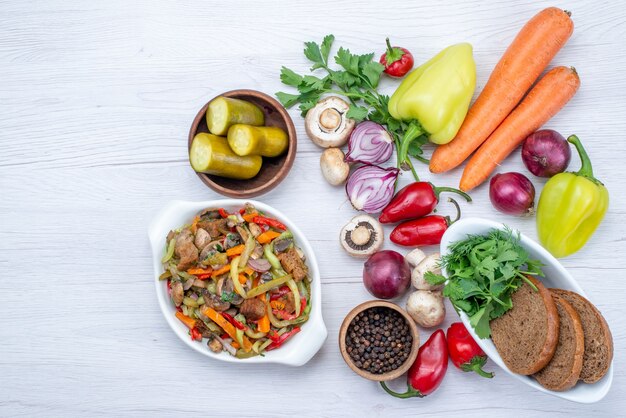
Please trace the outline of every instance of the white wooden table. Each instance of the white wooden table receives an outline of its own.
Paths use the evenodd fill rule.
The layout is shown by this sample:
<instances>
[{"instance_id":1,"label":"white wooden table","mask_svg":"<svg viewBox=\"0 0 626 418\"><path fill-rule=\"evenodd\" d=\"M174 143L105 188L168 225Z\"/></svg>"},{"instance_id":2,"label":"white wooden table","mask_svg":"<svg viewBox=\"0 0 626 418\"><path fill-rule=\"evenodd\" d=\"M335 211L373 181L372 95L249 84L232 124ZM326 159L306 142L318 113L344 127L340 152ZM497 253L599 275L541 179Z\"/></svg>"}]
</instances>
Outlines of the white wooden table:
<instances>
[{"instance_id":1,"label":"white wooden table","mask_svg":"<svg viewBox=\"0 0 626 418\"><path fill-rule=\"evenodd\" d=\"M476 1L409 2L390 0L381 3L322 1L257 2L161 2L112 0L104 2L31 1L0 3L0 267L0 416L181 415L194 412L206 416L545 416L618 416L626 409L623 347L626 327L622 317L626 287L624 140L626 105L625 53L626 13L619 2L572 1L560 5L573 12L576 33L552 64L575 65L582 79L582 88L569 105L547 125L565 134L577 133L589 148L597 176L605 181L613 199L605 220L584 250L563 261L607 318L615 339L615 380L609 396L595 405L575 404L533 391L499 370L492 381L450 369L439 391L425 399L399 400L388 396L374 383L363 380L349 370L341 358L336 341L340 322L350 308L370 297L361 284L362 263L343 254L336 242L340 227L354 214L341 187L333 188L323 181L318 166L320 151L307 139L297 110L290 111L299 133L298 155L290 176L275 190L259 199L283 210L309 237L320 261L323 284L323 311L330 335L325 345L307 366L295 369L277 366L252 367L214 362L186 348L169 329L159 310L155 296L146 228L153 214L169 199L208 200L220 197L200 183L187 162L186 134L196 112L209 98L232 88L250 88L272 93L282 89L278 76L282 64L303 73L309 66L302 53L303 42L334 33L338 44L359 52L382 51L385 37L412 50L418 64L453 42L473 43L480 90L501 54L525 21L551 1L488 2ZM491 208L484 185L473 193L475 203L463 205L464 215L498 218L536 238L535 220L504 217ZM517 152L505 162L502 171L525 171ZM433 179L439 185L456 185L461 174L459 170ZM417 166L424 179L430 179L425 166ZM396 83L386 80L383 87L391 92ZM544 182L533 177L538 193ZM445 327L456 318L449 311ZM423 342L431 332L422 330Z\"/></svg>"}]
</instances>

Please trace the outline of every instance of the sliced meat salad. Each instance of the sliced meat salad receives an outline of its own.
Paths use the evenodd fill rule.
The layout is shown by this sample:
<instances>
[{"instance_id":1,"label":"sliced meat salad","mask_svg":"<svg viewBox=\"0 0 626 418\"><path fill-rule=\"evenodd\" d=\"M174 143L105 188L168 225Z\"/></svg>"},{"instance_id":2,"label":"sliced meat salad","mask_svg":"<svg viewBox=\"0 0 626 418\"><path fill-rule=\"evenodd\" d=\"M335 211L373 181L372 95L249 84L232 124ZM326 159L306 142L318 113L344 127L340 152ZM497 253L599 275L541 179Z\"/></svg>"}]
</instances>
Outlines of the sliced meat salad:
<instances>
[{"instance_id":1,"label":"sliced meat salad","mask_svg":"<svg viewBox=\"0 0 626 418\"><path fill-rule=\"evenodd\" d=\"M165 254L162 260L164 271L160 278L166 282L167 290L176 309L175 315L188 329L192 339L201 342L205 338L209 350L218 353L224 351L238 358L249 358L280 347L300 331L300 327L308 320L311 308L310 279L304 256L292 234L280 220L267 216L252 205L248 204L232 214L221 208L210 208L202 211L188 224L167 234Z\"/></svg>"}]
</instances>

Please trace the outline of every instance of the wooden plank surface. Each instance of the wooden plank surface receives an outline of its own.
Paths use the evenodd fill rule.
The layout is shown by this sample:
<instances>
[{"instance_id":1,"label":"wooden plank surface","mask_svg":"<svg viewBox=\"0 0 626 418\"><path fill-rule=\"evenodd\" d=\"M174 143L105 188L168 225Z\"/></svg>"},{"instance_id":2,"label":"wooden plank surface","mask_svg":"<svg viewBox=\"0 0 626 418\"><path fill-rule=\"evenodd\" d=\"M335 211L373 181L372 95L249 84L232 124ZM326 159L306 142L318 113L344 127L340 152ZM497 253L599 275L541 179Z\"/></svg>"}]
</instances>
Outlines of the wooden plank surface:
<instances>
[{"instance_id":1,"label":"wooden plank surface","mask_svg":"<svg viewBox=\"0 0 626 418\"><path fill-rule=\"evenodd\" d=\"M575 65L583 80L580 92L547 126L566 134L577 133L587 145L598 175L611 191L611 206L604 222L584 250L563 261L610 322L615 341L615 380L609 396L595 405L578 405L533 391L500 371L492 382L451 368L439 391L425 399L399 400L388 397L378 386L351 373L341 358L336 341L340 322L351 307L370 298L360 282L362 264L339 251L337 236L342 225L354 214L341 187L327 186L318 170L320 150L307 139L297 110L290 111L299 133L299 150L291 175L275 190L259 199L285 212L310 239L321 265L324 317L330 333L326 344L308 365L297 369L278 366L253 367L218 363L191 351L174 336L161 315L155 298L146 228L152 216L168 199L207 200L219 197L199 181L187 163L186 136L195 113L210 97L234 88L254 88L271 94L283 88L277 75L282 64L302 73L309 66L302 54L302 42L334 33L339 44L358 52L382 51L385 36L413 51L418 64L449 44L464 41L474 44L479 90L516 31L538 10L553 3L544 1L372 2L301 1L277 2L237 1L190 2L58 1L0 2L0 263L4 274L0 284L0 415L7 416L169 416L195 413L210 416L478 416L619 416L626 409L623 349L626 327L620 313L626 288L625 182L622 173L625 154L626 68L626 12L619 2L572 1L560 5L572 11L576 32L552 65ZM484 185L473 193L474 203L461 206L465 215L500 219L536 238L534 218L507 218L492 210ZM504 163L501 171L525 171L517 152ZM460 170L432 179L439 185L456 185ZM398 82L385 80L382 87L391 93ZM456 318L449 308L445 326ZM533 178L538 193L545 182ZM419 173L431 180L423 165ZM422 329L423 341L431 333Z\"/></svg>"}]
</instances>

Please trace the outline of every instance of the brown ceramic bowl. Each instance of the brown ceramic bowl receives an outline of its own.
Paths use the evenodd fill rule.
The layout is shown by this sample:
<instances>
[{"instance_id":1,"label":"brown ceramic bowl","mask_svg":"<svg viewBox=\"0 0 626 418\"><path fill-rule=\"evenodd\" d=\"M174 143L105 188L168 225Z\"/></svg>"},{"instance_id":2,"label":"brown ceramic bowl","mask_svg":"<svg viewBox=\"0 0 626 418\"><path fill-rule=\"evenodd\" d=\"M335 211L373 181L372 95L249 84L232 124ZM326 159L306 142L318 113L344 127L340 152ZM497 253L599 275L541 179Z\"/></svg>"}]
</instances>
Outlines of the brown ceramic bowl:
<instances>
[{"instance_id":1,"label":"brown ceramic bowl","mask_svg":"<svg viewBox=\"0 0 626 418\"><path fill-rule=\"evenodd\" d=\"M340 351L344 360L353 371L364 378L375 381L387 381L395 379L407 372L416 359L419 347L419 333L417 327L412 319L407 312L394 303L380 300L372 300L363 303L352 309L345 318L341 326L339 334L339 341ZM355 317L361 312L374 307L379 307L388 308L397 311L403 316L409 327L413 340L412 346L409 355L403 364L395 370L382 374L374 374L359 368L355 365L348 353L346 347L346 338L348 327Z\"/></svg>"},{"instance_id":2,"label":"brown ceramic bowl","mask_svg":"<svg viewBox=\"0 0 626 418\"><path fill-rule=\"evenodd\" d=\"M260 107L265 115L265 126L274 126L279 127L286 131L289 139L288 151L279 157L269 158L264 157L262 166L259 172L254 178L246 180L231 179L203 173L196 173L203 183L215 191L223 195L234 198L251 198L268 192L277 186L287 175L293 164L297 149L297 142L296 131L292 120L285 108L276 100L268 95L258 91L241 89L223 93L213 99L221 96L240 99L250 102ZM210 101L200 109L193 122L189 133L188 144L190 150L193 139L197 133L209 133L205 116Z\"/></svg>"}]
</instances>

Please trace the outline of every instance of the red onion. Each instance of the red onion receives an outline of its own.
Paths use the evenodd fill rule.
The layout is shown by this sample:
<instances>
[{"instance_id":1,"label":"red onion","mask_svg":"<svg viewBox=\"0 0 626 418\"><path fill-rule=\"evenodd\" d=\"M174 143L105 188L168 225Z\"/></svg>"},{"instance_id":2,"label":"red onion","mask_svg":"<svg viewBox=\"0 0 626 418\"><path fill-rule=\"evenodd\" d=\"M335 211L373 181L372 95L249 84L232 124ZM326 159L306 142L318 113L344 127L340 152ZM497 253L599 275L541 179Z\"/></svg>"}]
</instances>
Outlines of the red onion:
<instances>
[{"instance_id":1,"label":"red onion","mask_svg":"<svg viewBox=\"0 0 626 418\"><path fill-rule=\"evenodd\" d=\"M537 131L530 135L524 142L522 148L522 158L525 165L530 172L536 176L541 177L551 177L564 171L567 167L571 158L571 150L569 144L565 138L557 132L553 130L546 129Z\"/></svg>"},{"instance_id":2,"label":"red onion","mask_svg":"<svg viewBox=\"0 0 626 418\"><path fill-rule=\"evenodd\" d=\"M527 177L522 174L514 172L498 174L491 178L489 194L491 202L496 209L504 213L519 216L532 214L534 211L534 205L535 189L532 183Z\"/></svg>"},{"instance_id":3,"label":"red onion","mask_svg":"<svg viewBox=\"0 0 626 418\"><path fill-rule=\"evenodd\" d=\"M368 213L375 213L380 211L389 203L393 196L395 183L399 173L399 169L392 167L386 169L372 165L364 165L355 170L350 176L346 184L346 191L349 199L355 209L364 211Z\"/></svg>"},{"instance_id":4,"label":"red onion","mask_svg":"<svg viewBox=\"0 0 626 418\"><path fill-rule=\"evenodd\" d=\"M388 161L393 152L393 139L384 127L374 122L366 121L357 125L351 133L348 145L348 151L345 157L345 162L355 162L375 164L380 164Z\"/></svg>"},{"instance_id":5,"label":"red onion","mask_svg":"<svg viewBox=\"0 0 626 418\"><path fill-rule=\"evenodd\" d=\"M268 260L264 259L254 259L250 258L247 263L248 266L257 272L265 272L269 270L270 270L271 266Z\"/></svg>"},{"instance_id":6,"label":"red onion","mask_svg":"<svg viewBox=\"0 0 626 418\"><path fill-rule=\"evenodd\" d=\"M374 297L385 299L391 299L402 295L408 288L411 282L411 272L409 267L403 256L395 251L385 250L372 254L364 264L363 277L363 281L366 288Z\"/></svg>"}]
</instances>

